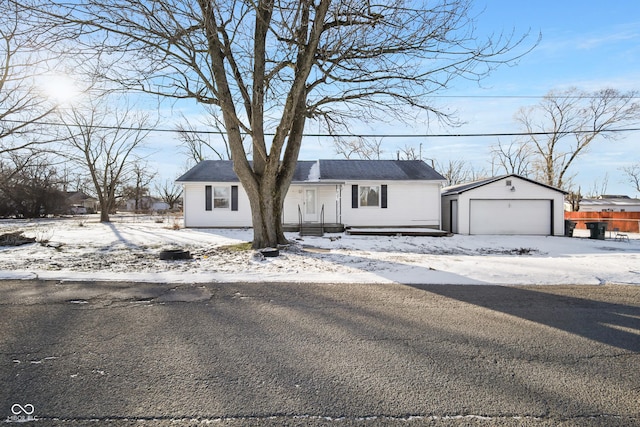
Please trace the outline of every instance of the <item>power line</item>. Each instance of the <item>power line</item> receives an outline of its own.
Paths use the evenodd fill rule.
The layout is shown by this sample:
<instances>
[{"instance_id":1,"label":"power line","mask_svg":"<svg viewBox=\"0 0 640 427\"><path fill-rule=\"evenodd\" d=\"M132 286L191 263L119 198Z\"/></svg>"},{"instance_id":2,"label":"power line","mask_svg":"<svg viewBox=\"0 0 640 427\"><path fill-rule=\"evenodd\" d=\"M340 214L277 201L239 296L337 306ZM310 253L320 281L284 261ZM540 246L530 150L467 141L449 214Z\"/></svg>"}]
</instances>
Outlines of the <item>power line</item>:
<instances>
[{"instance_id":1,"label":"power line","mask_svg":"<svg viewBox=\"0 0 640 427\"><path fill-rule=\"evenodd\" d=\"M351 133L338 133L334 134L324 133L303 133L303 137L340 138L450 138L473 137L494 137L537 136L554 135L559 133L566 134L583 134L594 133L590 130L576 130L574 131L555 132L551 131L545 132L515 132L481 133L458 133L436 134L425 133L403 134ZM188 130L161 128L138 127L116 126L104 126L96 125L91 128L105 130L119 130L162 133L194 134L215 135L226 135L226 132L221 130L200 130L196 129ZM640 131L640 128L619 128L599 131L599 133L616 133ZM63 126L61 123L36 121L30 123L35 125L50 126ZM5 120L3 121L17 124L30 124L28 122L13 120ZM74 127L83 127L80 125L74 124L64 125L65 126ZM274 136L276 133L266 132L264 136ZM245 136L250 134L243 132Z\"/></svg>"}]
</instances>

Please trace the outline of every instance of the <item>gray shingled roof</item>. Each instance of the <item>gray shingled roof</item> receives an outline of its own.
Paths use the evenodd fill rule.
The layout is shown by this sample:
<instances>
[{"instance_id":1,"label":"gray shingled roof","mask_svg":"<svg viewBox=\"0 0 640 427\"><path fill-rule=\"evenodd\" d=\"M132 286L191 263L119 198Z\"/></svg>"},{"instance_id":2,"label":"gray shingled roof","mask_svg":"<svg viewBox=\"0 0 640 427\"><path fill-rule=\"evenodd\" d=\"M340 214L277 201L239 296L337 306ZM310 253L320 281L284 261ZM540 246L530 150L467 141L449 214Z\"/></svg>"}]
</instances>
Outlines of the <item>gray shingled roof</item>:
<instances>
[{"instance_id":1,"label":"gray shingled roof","mask_svg":"<svg viewBox=\"0 0 640 427\"><path fill-rule=\"evenodd\" d=\"M345 160L320 160L320 177L324 180L446 180L442 176L424 162L419 160L401 161L403 160Z\"/></svg>"},{"instance_id":2,"label":"gray shingled roof","mask_svg":"<svg viewBox=\"0 0 640 427\"><path fill-rule=\"evenodd\" d=\"M178 182L238 182L239 180L233 169L233 165L231 161L227 160L206 160L200 162L176 180Z\"/></svg>"},{"instance_id":3,"label":"gray shingled roof","mask_svg":"<svg viewBox=\"0 0 640 427\"><path fill-rule=\"evenodd\" d=\"M559 192L566 194L566 192L557 188L538 182L516 174L511 174L507 175L503 175L480 180L467 183L460 184L453 186L443 188L442 193L443 196L460 194L473 189L492 183L505 178L515 177Z\"/></svg>"},{"instance_id":4,"label":"gray shingled roof","mask_svg":"<svg viewBox=\"0 0 640 427\"><path fill-rule=\"evenodd\" d=\"M416 160L409 161L393 160L319 160L319 171L315 161L298 161L292 182L301 182L351 180L428 180L445 181L444 177L422 161ZM227 160L207 160L199 163L175 181L180 182L238 182L239 180L233 169L232 162Z\"/></svg>"}]
</instances>

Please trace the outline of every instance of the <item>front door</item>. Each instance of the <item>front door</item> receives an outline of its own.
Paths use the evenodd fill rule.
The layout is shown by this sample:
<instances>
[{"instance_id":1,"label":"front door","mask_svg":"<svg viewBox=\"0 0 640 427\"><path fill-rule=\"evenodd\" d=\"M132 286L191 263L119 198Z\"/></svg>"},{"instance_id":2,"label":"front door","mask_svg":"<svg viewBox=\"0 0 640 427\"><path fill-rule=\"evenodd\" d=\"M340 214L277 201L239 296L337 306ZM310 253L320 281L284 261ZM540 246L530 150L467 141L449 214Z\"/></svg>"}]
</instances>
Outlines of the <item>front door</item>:
<instances>
[{"instance_id":1,"label":"front door","mask_svg":"<svg viewBox=\"0 0 640 427\"><path fill-rule=\"evenodd\" d=\"M304 206L303 213L304 211L304 216L303 220L306 222L318 222L317 203L317 193L315 188L306 188L304 191Z\"/></svg>"}]
</instances>

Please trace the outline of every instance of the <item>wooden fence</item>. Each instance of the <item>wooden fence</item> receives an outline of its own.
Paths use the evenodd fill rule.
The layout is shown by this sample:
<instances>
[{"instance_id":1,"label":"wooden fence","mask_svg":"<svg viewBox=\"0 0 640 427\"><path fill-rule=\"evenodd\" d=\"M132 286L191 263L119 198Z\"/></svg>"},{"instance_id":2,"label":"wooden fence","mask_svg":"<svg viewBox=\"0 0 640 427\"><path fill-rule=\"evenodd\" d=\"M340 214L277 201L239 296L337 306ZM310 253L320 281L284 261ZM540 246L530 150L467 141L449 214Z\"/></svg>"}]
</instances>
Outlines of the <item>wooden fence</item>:
<instances>
[{"instance_id":1,"label":"wooden fence","mask_svg":"<svg viewBox=\"0 0 640 427\"><path fill-rule=\"evenodd\" d=\"M636 233L640 232L640 212L565 212L565 219L571 220L576 222L576 228L586 229L585 222L606 222L608 231L616 229L622 232L629 232Z\"/></svg>"}]
</instances>

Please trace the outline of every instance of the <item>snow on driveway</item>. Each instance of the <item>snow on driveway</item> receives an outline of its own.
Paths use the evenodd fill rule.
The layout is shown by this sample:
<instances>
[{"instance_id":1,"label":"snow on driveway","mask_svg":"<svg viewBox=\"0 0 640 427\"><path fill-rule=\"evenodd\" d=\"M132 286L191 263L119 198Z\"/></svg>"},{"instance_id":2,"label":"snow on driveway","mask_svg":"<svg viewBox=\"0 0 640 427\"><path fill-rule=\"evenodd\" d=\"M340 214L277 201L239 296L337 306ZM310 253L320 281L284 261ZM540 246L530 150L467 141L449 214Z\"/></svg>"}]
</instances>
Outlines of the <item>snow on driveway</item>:
<instances>
[{"instance_id":1,"label":"snow on driveway","mask_svg":"<svg viewBox=\"0 0 640 427\"><path fill-rule=\"evenodd\" d=\"M259 281L264 282L294 282L307 283L332 282L452 284L496 284L513 285L536 284L640 284L640 235L630 234L628 242L608 238L604 241L587 239L588 230L577 230L575 238L534 236L468 236L436 237L402 236L353 236L342 234L328 234L323 237L299 237L295 232L286 235L294 244L282 250L278 258L264 258L237 245L252 240L252 230L210 229L186 229L175 226L179 220L168 218L133 216L115 216L113 223L101 224L94 215L61 219L25 220L0 220L0 234L21 230L27 237L35 237L37 242L16 247L0 246L0 279L103 280L186 283ZM189 250L194 259L181 261L163 261L158 258L160 250L174 248Z\"/></svg>"}]
</instances>

